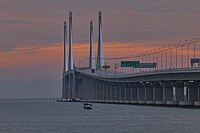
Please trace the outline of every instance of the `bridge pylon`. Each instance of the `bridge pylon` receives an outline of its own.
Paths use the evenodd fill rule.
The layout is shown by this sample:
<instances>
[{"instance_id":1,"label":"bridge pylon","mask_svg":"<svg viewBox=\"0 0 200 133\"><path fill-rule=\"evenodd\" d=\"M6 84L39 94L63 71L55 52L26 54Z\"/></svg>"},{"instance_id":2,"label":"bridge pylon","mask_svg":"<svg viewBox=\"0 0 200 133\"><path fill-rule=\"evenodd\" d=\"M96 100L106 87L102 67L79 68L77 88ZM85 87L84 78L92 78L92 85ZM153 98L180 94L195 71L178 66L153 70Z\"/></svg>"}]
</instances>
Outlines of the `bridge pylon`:
<instances>
[{"instance_id":1,"label":"bridge pylon","mask_svg":"<svg viewBox=\"0 0 200 133\"><path fill-rule=\"evenodd\" d=\"M98 70L102 68L102 66L104 66L105 65L104 56L102 42L102 12L100 11L98 15L98 26L99 30L98 33L98 43L97 56L96 69Z\"/></svg>"},{"instance_id":2,"label":"bridge pylon","mask_svg":"<svg viewBox=\"0 0 200 133\"><path fill-rule=\"evenodd\" d=\"M89 68L90 68L93 73L95 69L95 63L94 54L93 41L93 23L91 20L90 25L90 48L89 61Z\"/></svg>"},{"instance_id":3,"label":"bridge pylon","mask_svg":"<svg viewBox=\"0 0 200 133\"><path fill-rule=\"evenodd\" d=\"M73 63L74 65L73 61L74 63L73 58L73 43L72 38L73 34L72 27L72 13L70 10L69 15L69 58L68 62L69 60L68 66L68 70L70 70L68 71L73 70Z\"/></svg>"}]
</instances>

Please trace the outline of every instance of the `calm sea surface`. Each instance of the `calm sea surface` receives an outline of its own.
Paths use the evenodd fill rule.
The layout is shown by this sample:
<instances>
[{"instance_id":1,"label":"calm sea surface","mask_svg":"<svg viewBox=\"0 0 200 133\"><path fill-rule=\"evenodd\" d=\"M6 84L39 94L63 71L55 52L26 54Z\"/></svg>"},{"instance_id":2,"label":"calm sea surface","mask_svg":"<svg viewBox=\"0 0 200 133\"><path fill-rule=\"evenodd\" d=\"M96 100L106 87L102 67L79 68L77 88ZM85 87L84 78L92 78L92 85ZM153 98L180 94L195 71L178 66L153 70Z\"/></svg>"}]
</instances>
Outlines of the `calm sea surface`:
<instances>
[{"instance_id":1,"label":"calm sea surface","mask_svg":"<svg viewBox=\"0 0 200 133\"><path fill-rule=\"evenodd\" d=\"M0 101L0 133L166 133L170 132L177 133L200 133L200 109L169 108L165 107L155 107L145 106L127 105L105 104L93 104L94 110L90 111L86 111L82 110L82 103L67 103L45 102L12 101Z\"/></svg>"}]
</instances>

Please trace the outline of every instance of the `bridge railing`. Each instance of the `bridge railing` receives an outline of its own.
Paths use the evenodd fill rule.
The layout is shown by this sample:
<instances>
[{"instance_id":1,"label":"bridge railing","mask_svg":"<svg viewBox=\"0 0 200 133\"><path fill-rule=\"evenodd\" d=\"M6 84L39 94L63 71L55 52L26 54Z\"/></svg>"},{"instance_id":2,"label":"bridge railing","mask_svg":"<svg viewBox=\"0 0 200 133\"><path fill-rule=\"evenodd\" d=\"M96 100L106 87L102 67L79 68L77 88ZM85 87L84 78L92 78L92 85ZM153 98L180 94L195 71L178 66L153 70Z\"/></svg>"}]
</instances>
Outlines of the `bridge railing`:
<instances>
[{"instance_id":1,"label":"bridge railing","mask_svg":"<svg viewBox=\"0 0 200 133\"><path fill-rule=\"evenodd\" d=\"M97 73L115 76L120 75L125 75L138 73L150 71L155 71L165 69L189 68L194 67L200 67L200 39L198 38L193 38L190 40L185 40L184 42L180 42L156 49L155 49L138 54L128 56L124 57L112 58L104 58L105 62L105 66L102 66L102 68L98 70L96 70ZM89 68L89 58L86 58L79 62L77 68L80 69L84 69L86 72ZM93 59L96 61L96 58Z\"/></svg>"}]
</instances>

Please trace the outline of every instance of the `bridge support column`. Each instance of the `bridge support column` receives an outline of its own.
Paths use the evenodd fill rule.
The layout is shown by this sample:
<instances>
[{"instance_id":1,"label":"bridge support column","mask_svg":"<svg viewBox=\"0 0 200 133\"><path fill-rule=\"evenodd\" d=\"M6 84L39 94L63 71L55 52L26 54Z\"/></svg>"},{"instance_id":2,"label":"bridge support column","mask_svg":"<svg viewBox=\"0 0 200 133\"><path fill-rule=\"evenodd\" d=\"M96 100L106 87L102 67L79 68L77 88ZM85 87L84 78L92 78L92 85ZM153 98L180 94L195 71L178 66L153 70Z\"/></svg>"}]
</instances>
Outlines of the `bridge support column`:
<instances>
[{"instance_id":1,"label":"bridge support column","mask_svg":"<svg viewBox=\"0 0 200 133\"><path fill-rule=\"evenodd\" d=\"M111 90L111 102L115 102L116 96L116 88L114 83L112 83L110 84Z\"/></svg>"},{"instance_id":2,"label":"bridge support column","mask_svg":"<svg viewBox=\"0 0 200 133\"><path fill-rule=\"evenodd\" d=\"M82 90L82 95L81 99L84 100L85 100L85 80L86 79L82 78L82 88L81 86Z\"/></svg>"},{"instance_id":3,"label":"bridge support column","mask_svg":"<svg viewBox=\"0 0 200 133\"><path fill-rule=\"evenodd\" d=\"M105 84L105 90L106 88L105 93L105 102L107 102L108 103L110 99L110 90L109 83L107 81Z\"/></svg>"},{"instance_id":4,"label":"bridge support column","mask_svg":"<svg viewBox=\"0 0 200 133\"><path fill-rule=\"evenodd\" d=\"M67 80L69 80L68 76L64 76L63 79L63 86L62 99L68 99L69 97L69 92L68 94L69 89L68 85L69 81Z\"/></svg>"},{"instance_id":5,"label":"bridge support column","mask_svg":"<svg viewBox=\"0 0 200 133\"><path fill-rule=\"evenodd\" d=\"M163 101L166 101L167 105L174 105L175 103L173 100L173 88L170 81L163 81L161 82L160 83L161 87L162 85L163 91Z\"/></svg>"},{"instance_id":6,"label":"bridge support column","mask_svg":"<svg viewBox=\"0 0 200 133\"><path fill-rule=\"evenodd\" d=\"M88 101L91 101L91 92L92 94L91 85L91 79L88 79Z\"/></svg>"},{"instance_id":7,"label":"bridge support column","mask_svg":"<svg viewBox=\"0 0 200 133\"><path fill-rule=\"evenodd\" d=\"M88 83L86 77L84 80L84 100L87 101L88 99Z\"/></svg>"},{"instance_id":8,"label":"bridge support column","mask_svg":"<svg viewBox=\"0 0 200 133\"><path fill-rule=\"evenodd\" d=\"M88 102L90 99L90 83L88 77L86 80L86 87L85 85L86 89L86 98Z\"/></svg>"},{"instance_id":9,"label":"bridge support column","mask_svg":"<svg viewBox=\"0 0 200 133\"><path fill-rule=\"evenodd\" d=\"M126 89L125 103L131 103L131 85L128 83L124 85Z\"/></svg>"},{"instance_id":10,"label":"bridge support column","mask_svg":"<svg viewBox=\"0 0 200 133\"><path fill-rule=\"evenodd\" d=\"M108 104L110 101L110 97L111 93L110 95L111 90L110 92L111 87L110 89L110 83L108 81L107 86L107 100Z\"/></svg>"},{"instance_id":11,"label":"bridge support column","mask_svg":"<svg viewBox=\"0 0 200 133\"><path fill-rule=\"evenodd\" d=\"M107 84L109 85L109 94L110 92L109 98L109 102L113 102L113 96L114 88L112 84L112 83Z\"/></svg>"},{"instance_id":12,"label":"bridge support column","mask_svg":"<svg viewBox=\"0 0 200 133\"><path fill-rule=\"evenodd\" d=\"M119 83L116 83L116 103L120 103L121 97L121 86L120 88Z\"/></svg>"},{"instance_id":13,"label":"bridge support column","mask_svg":"<svg viewBox=\"0 0 200 133\"><path fill-rule=\"evenodd\" d=\"M112 94L111 99L114 104L115 103L116 95L115 83L111 83L110 86L112 89L111 89L112 91L111 96Z\"/></svg>"},{"instance_id":14,"label":"bridge support column","mask_svg":"<svg viewBox=\"0 0 200 133\"><path fill-rule=\"evenodd\" d=\"M106 102L106 94L107 96L106 91L106 82L104 82L102 83L103 87L102 85L103 93L103 102Z\"/></svg>"},{"instance_id":15,"label":"bridge support column","mask_svg":"<svg viewBox=\"0 0 200 133\"><path fill-rule=\"evenodd\" d=\"M110 102L115 102L115 87L114 83L109 83L110 91Z\"/></svg>"},{"instance_id":16,"label":"bridge support column","mask_svg":"<svg viewBox=\"0 0 200 133\"><path fill-rule=\"evenodd\" d=\"M126 95L126 89L124 85L125 84L119 83L120 91L121 92L120 95L120 103L125 103Z\"/></svg>"},{"instance_id":17,"label":"bridge support column","mask_svg":"<svg viewBox=\"0 0 200 133\"><path fill-rule=\"evenodd\" d=\"M96 80L94 78L93 83L93 101L96 102L96 88L97 90L96 85Z\"/></svg>"},{"instance_id":18,"label":"bridge support column","mask_svg":"<svg viewBox=\"0 0 200 133\"><path fill-rule=\"evenodd\" d=\"M82 80L80 78L76 78L75 81L75 82L79 84L76 84L75 89L75 98L78 99L82 96L80 95L81 93L81 89L80 89L82 85Z\"/></svg>"},{"instance_id":19,"label":"bridge support column","mask_svg":"<svg viewBox=\"0 0 200 133\"><path fill-rule=\"evenodd\" d=\"M100 92L99 102L102 102L103 100L103 85L102 81L99 80L99 94Z\"/></svg>"},{"instance_id":20,"label":"bridge support column","mask_svg":"<svg viewBox=\"0 0 200 133\"><path fill-rule=\"evenodd\" d=\"M98 87L97 80L95 80L95 102L98 102Z\"/></svg>"},{"instance_id":21,"label":"bridge support column","mask_svg":"<svg viewBox=\"0 0 200 133\"><path fill-rule=\"evenodd\" d=\"M187 93L186 97L187 105L195 105L195 101L197 104L199 100L198 99L199 82L185 82L185 87L187 88L186 91L187 89L186 93L187 91L186 95Z\"/></svg>"},{"instance_id":22,"label":"bridge support column","mask_svg":"<svg viewBox=\"0 0 200 133\"><path fill-rule=\"evenodd\" d=\"M113 83L114 91L114 97L113 98L115 103L117 103L117 94L118 88L116 83Z\"/></svg>"},{"instance_id":23,"label":"bridge support column","mask_svg":"<svg viewBox=\"0 0 200 133\"><path fill-rule=\"evenodd\" d=\"M198 100L196 101L195 101L194 105L199 107L200 105L200 85L199 83L198 90L197 96L198 94L197 98L198 96Z\"/></svg>"},{"instance_id":24,"label":"bridge support column","mask_svg":"<svg viewBox=\"0 0 200 133\"><path fill-rule=\"evenodd\" d=\"M173 89L174 93L174 99L172 99L180 104L178 105L184 105L185 102L181 102L184 101L184 82L180 81L175 81L177 82L172 82Z\"/></svg>"},{"instance_id":25,"label":"bridge support column","mask_svg":"<svg viewBox=\"0 0 200 133\"><path fill-rule=\"evenodd\" d=\"M166 101L163 101L163 99L165 95L165 90L164 92L162 85L161 87L160 82L152 82L151 84L152 86L155 90L155 101L157 105L165 105L166 103Z\"/></svg>"},{"instance_id":26,"label":"bridge support column","mask_svg":"<svg viewBox=\"0 0 200 133\"><path fill-rule=\"evenodd\" d=\"M131 83L130 85L131 89L131 103L135 104L138 103L137 92L137 86L136 88L135 83Z\"/></svg>"},{"instance_id":27,"label":"bridge support column","mask_svg":"<svg viewBox=\"0 0 200 133\"><path fill-rule=\"evenodd\" d=\"M145 89L142 84L143 83L135 83L136 86L138 90L138 103L141 104L146 104L145 97Z\"/></svg>"},{"instance_id":28,"label":"bridge support column","mask_svg":"<svg viewBox=\"0 0 200 133\"><path fill-rule=\"evenodd\" d=\"M91 101L93 101L94 103L95 99L95 91L94 84L94 80L92 78L91 83Z\"/></svg>"},{"instance_id":29,"label":"bridge support column","mask_svg":"<svg viewBox=\"0 0 200 133\"><path fill-rule=\"evenodd\" d=\"M101 92L101 96L100 101L103 102L104 102L104 82L102 81L100 81L100 83L101 89L100 87Z\"/></svg>"},{"instance_id":30,"label":"bridge support column","mask_svg":"<svg viewBox=\"0 0 200 133\"><path fill-rule=\"evenodd\" d=\"M113 101L112 102L113 90L112 83L108 83L108 84L109 91L108 102L112 103Z\"/></svg>"},{"instance_id":31,"label":"bridge support column","mask_svg":"<svg viewBox=\"0 0 200 133\"><path fill-rule=\"evenodd\" d=\"M145 82L147 83L143 83L143 85L146 90L145 100L147 104L155 104L155 100L153 98L154 94L153 93L153 88L149 82Z\"/></svg>"},{"instance_id":32,"label":"bridge support column","mask_svg":"<svg viewBox=\"0 0 200 133\"><path fill-rule=\"evenodd\" d=\"M95 80L95 88L96 92L95 95L96 99L95 102L98 102L99 98L99 91L98 84L98 80Z\"/></svg>"},{"instance_id":33,"label":"bridge support column","mask_svg":"<svg viewBox=\"0 0 200 133\"><path fill-rule=\"evenodd\" d=\"M102 84L100 80L98 80L98 90L99 96L98 101L101 102L102 100Z\"/></svg>"},{"instance_id":34,"label":"bridge support column","mask_svg":"<svg viewBox=\"0 0 200 133\"><path fill-rule=\"evenodd\" d=\"M164 81L162 82L160 82L161 87L162 85L163 91L163 101L172 101L173 99L173 88L171 84L171 82L167 81L166 82Z\"/></svg>"},{"instance_id":35,"label":"bridge support column","mask_svg":"<svg viewBox=\"0 0 200 133\"><path fill-rule=\"evenodd\" d=\"M106 87L106 82L103 82L103 102L106 102L107 98L106 100L107 96L107 87L106 89L107 85Z\"/></svg>"}]
</instances>

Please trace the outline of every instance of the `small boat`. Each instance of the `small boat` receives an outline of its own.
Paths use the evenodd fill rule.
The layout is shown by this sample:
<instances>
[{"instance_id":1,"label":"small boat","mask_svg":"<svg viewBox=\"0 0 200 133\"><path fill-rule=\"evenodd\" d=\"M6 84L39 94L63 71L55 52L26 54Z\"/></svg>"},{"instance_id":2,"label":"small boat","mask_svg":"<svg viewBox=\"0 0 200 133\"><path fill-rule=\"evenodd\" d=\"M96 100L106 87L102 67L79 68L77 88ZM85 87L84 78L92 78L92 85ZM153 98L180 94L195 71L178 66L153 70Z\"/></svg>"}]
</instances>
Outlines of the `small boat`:
<instances>
[{"instance_id":1,"label":"small boat","mask_svg":"<svg viewBox=\"0 0 200 133\"><path fill-rule=\"evenodd\" d=\"M63 99L60 98L56 99L56 102L61 102L62 100Z\"/></svg>"},{"instance_id":2,"label":"small boat","mask_svg":"<svg viewBox=\"0 0 200 133\"><path fill-rule=\"evenodd\" d=\"M67 102L67 99L58 98L56 101L57 102Z\"/></svg>"},{"instance_id":3,"label":"small boat","mask_svg":"<svg viewBox=\"0 0 200 133\"><path fill-rule=\"evenodd\" d=\"M92 110L92 104L87 103L83 103L83 110Z\"/></svg>"}]
</instances>

